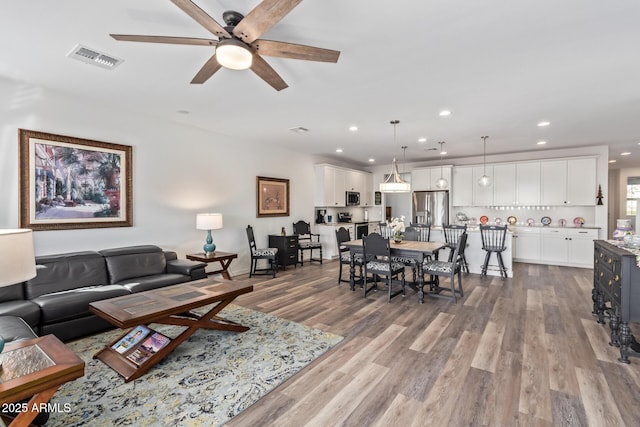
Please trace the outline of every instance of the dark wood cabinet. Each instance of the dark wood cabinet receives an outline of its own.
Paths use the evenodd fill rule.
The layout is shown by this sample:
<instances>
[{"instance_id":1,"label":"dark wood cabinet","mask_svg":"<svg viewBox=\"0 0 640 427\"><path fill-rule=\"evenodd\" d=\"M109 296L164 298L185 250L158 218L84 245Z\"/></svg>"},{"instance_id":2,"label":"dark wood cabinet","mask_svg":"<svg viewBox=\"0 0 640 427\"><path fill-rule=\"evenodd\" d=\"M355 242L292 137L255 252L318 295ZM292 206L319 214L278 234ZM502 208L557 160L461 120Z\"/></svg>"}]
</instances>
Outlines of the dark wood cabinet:
<instances>
[{"instance_id":1,"label":"dark wood cabinet","mask_svg":"<svg viewBox=\"0 0 640 427\"><path fill-rule=\"evenodd\" d=\"M298 262L298 236L294 235L280 236L282 235L269 235L269 247L278 249L277 260L278 265L282 267L283 271L289 265L296 265Z\"/></svg>"},{"instance_id":2,"label":"dark wood cabinet","mask_svg":"<svg viewBox=\"0 0 640 427\"><path fill-rule=\"evenodd\" d=\"M592 291L593 312L598 318L598 323L605 323L605 314L608 313L611 336L610 345L620 348L620 362L629 363L629 355L636 355L640 348L630 329L629 322L640 322L640 269L637 264L636 255L630 251L606 241L596 240L594 251L594 287Z\"/></svg>"}]
</instances>

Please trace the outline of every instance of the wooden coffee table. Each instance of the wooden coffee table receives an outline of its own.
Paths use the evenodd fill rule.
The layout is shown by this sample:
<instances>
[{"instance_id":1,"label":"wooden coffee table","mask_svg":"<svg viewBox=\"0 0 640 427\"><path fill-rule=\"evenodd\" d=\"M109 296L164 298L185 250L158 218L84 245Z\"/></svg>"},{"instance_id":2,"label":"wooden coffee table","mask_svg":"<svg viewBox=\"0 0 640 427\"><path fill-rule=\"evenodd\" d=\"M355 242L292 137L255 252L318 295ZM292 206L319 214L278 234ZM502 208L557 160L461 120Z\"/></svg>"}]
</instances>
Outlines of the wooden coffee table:
<instances>
[{"instance_id":1,"label":"wooden coffee table","mask_svg":"<svg viewBox=\"0 0 640 427\"><path fill-rule=\"evenodd\" d=\"M90 310L119 328L127 328L154 323L186 326L185 330L162 347L156 350L145 360L141 363L134 357L129 357L140 348L147 338L130 346L129 350L119 352L113 348L126 334L121 336L94 355L125 378L126 382L138 378L161 360L200 328L243 332L250 329L233 321L225 320L215 315L240 295L254 291L252 286L241 282L218 279L203 279L91 303ZM210 310L201 315L190 311L210 304L214 304ZM139 351L148 351L146 346Z\"/></svg>"},{"instance_id":2,"label":"wooden coffee table","mask_svg":"<svg viewBox=\"0 0 640 427\"><path fill-rule=\"evenodd\" d=\"M0 373L0 405L11 408L11 404L15 403L15 412L19 414L9 425L22 426L28 426L50 399L61 385L84 375L85 362L53 335L47 335L42 337L8 343L0 356L2 363L2 369ZM16 403L31 396L27 404Z\"/></svg>"}]
</instances>

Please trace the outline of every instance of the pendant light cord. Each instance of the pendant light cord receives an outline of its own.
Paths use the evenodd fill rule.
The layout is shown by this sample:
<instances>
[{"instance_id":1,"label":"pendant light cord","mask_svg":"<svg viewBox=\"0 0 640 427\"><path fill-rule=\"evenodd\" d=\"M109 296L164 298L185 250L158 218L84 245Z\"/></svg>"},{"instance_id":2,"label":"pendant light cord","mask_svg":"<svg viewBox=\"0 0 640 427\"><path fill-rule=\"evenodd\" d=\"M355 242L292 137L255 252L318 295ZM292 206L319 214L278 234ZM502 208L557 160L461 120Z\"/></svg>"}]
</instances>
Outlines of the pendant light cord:
<instances>
[{"instance_id":1,"label":"pendant light cord","mask_svg":"<svg viewBox=\"0 0 640 427\"><path fill-rule=\"evenodd\" d=\"M483 136L481 137L483 140L484 145L483 154L483 175L486 176L486 138L487 140L488 136Z\"/></svg>"}]
</instances>

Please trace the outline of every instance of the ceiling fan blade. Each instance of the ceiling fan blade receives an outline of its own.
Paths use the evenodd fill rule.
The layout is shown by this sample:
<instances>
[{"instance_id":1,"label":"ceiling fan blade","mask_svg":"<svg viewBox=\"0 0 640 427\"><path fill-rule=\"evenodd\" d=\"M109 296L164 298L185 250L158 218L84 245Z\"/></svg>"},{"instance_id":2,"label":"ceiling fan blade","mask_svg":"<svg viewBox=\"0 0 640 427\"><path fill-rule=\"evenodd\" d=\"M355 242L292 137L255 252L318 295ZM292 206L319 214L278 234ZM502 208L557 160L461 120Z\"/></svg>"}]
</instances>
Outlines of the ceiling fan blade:
<instances>
[{"instance_id":1,"label":"ceiling fan blade","mask_svg":"<svg viewBox=\"0 0 640 427\"><path fill-rule=\"evenodd\" d=\"M231 38L230 34L208 14L190 0L172 0L170 1L201 25L213 34L222 38Z\"/></svg>"},{"instance_id":2,"label":"ceiling fan blade","mask_svg":"<svg viewBox=\"0 0 640 427\"><path fill-rule=\"evenodd\" d=\"M205 82L217 72L221 67L216 58L214 54L203 66L194 77L191 82L191 84L201 84Z\"/></svg>"},{"instance_id":3,"label":"ceiling fan blade","mask_svg":"<svg viewBox=\"0 0 640 427\"><path fill-rule=\"evenodd\" d=\"M218 44L218 40L208 39L183 37L161 36L137 35L110 34L111 37L117 40L122 41L142 42L153 43L188 45L196 45L215 46Z\"/></svg>"},{"instance_id":4,"label":"ceiling fan blade","mask_svg":"<svg viewBox=\"0 0 640 427\"><path fill-rule=\"evenodd\" d=\"M278 91L282 90L288 87L287 83L283 80L275 70L262 58L258 54L254 54L251 69L256 74L275 89Z\"/></svg>"},{"instance_id":5,"label":"ceiling fan blade","mask_svg":"<svg viewBox=\"0 0 640 427\"><path fill-rule=\"evenodd\" d=\"M234 35L242 40L246 43L252 43L279 21L298 5L303 0L264 0L246 15L236 26L233 31Z\"/></svg>"},{"instance_id":6,"label":"ceiling fan blade","mask_svg":"<svg viewBox=\"0 0 640 427\"><path fill-rule=\"evenodd\" d=\"M340 55L339 51L309 46L285 42L258 39L250 45L260 54L268 56L305 60L336 63Z\"/></svg>"}]
</instances>

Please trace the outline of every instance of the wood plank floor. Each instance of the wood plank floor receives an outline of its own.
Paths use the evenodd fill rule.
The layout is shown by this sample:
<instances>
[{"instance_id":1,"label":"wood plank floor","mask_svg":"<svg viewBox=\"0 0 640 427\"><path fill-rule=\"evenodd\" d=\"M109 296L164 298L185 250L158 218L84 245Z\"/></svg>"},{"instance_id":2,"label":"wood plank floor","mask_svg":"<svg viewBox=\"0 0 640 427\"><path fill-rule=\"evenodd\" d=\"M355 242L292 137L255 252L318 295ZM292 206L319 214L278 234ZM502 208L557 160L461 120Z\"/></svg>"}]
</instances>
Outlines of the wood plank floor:
<instances>
[{"instance_id":1,"label":"wood plank floor","mask_svg":"<svg viewBox=\"0 0 640 427\"><path fill-rule=\"evenodd\" d=\"M239 297L237 304L344 336L341 343L229 422L228 426L501 426L524 425L547 426L640 426L640 358L632 358L630 366L617 363L619 352L608 344L608 326L597 324L591 313L592 270L516 263L513 278L503 281L495 277L463 276L464 297L456 304L444 299L426 298L424 304L418 304L416 292L408 289L406 297L397 296L389 304L384 289L363 298L361 291L351 292L347 284L337 284L339 264L333 260L279 272L277 277L235 277L254 283L254 292ZM632 329L640 336L640 327L632 324Z\"/></svg>"}]
</instances>

